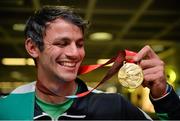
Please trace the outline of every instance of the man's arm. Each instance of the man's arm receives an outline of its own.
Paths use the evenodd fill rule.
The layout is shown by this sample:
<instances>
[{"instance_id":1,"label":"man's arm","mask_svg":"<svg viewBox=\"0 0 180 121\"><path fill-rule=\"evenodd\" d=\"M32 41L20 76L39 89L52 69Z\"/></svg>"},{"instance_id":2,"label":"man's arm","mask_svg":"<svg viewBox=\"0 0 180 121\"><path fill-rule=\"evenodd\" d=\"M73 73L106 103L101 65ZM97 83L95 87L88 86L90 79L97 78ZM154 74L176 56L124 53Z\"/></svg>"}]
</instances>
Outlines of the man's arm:
<instances>
[{"instance_id":1,"label":"man's arm","mask_svg":"<svg viewBox=\"0 0 180 121\"><path fill-rule=\"evenodd\" d=\"M157 99L154 99L150 94L150 99L152 103L154 106L154 108L158 117L163 120L174 119L180 119L180 101L179 97L175 92L173 88L168 83L167 88L167 93L163 96Z\"/></svg>"},{"instance_id":2,"label":"man's arm","mask_svg":"<svg viewBox=\"0 0 180 121\"><path fill-rule=\"evenodd\" d=\"M146 46L140 50L133 58L133 60L139 64L143 70L144 78L142 85L144 87L148 87L150 90L150 94L151 100L154 106L155 110L159 117L159 118L168 119L180 119L180 102L179 98L171 86L167 84L166 76L165 72L164 63L153 50L150 46Z\"/></svg>"}]
</instances>

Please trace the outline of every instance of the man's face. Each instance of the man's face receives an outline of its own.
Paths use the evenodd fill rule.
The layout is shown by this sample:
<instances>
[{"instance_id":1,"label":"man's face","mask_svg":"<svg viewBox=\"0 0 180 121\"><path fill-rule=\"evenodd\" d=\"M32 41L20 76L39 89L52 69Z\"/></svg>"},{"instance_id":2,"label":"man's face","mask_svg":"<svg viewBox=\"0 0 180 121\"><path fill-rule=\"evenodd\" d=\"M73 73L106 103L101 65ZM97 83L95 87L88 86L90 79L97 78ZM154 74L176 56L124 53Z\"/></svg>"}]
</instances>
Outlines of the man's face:
<instances>
[{"instance_id":1,"label":"man's face","mask_svg":"<svg viewBox=\"0 0 180 121\"><path fill-rule=\"evenodd\" d=\"M44 43L44 49L41 53L39 50L39 55L37 59L38 65L38 73L50 79L62 79L65 81L71 81L75 79L77 75L78 70L83 59L85 55L84 46L84 39L83 34L80 28L73 24L69 22L65 21L61 19L57 19L52 22L48 23L48 26L46 30L45 35L43 39Z\"/></svg>"}]
</instances>

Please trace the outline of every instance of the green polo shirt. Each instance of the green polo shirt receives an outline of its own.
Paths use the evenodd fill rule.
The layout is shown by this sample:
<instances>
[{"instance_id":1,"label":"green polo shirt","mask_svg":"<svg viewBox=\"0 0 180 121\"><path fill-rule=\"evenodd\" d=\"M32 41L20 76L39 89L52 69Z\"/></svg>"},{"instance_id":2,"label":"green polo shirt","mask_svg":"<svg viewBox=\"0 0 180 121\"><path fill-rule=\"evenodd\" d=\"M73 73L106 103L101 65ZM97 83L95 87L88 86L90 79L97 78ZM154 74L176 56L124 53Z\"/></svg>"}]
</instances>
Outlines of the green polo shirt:
<instances>
[{"instance_id":1,"label":"green polo shirt","mask_svg":"<svg viewBox=\"0 0 180 121\"><path fill-rule=\"evenodd\" d=\"M38 107L39 105L41 109L48 114L51 118L56 119L66 111L70 108L73 103L74 99L68 99L64 102L59 104L54 104L46 102L41 99L36 95L36 101L38 105ZM78 87L75 92L75 95L76 93L78 89Z\"/></svg>"}]
</instances>

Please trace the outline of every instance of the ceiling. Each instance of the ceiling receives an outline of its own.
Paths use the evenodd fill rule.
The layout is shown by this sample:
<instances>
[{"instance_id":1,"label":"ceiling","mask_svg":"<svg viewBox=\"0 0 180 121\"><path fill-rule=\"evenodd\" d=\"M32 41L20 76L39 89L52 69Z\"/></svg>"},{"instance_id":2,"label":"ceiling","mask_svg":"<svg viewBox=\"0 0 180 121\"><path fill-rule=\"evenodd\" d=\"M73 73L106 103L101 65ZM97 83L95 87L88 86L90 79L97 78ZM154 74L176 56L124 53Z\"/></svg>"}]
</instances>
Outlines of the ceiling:
<instances>
[{"instance_id":1,"label":"ceiling","mask_svg":"<svg viewBox=\"0 0 180 121\"><path fill-rule=\"evenodd\" d=\"M96 60L102 58L110 58L114 56L117 52L119 50L129 49L135 51L139 51L144 45L149 44L159 55L163 59L167 65L171 67L176 71L177 75L180 75L180 58L178 52L180 52L180 0L0 0L0 17L1 15L0 24L0 59L7 57L8 58L16 57L20 58L28 56L24 48L24 40L23 31L18 31L13 29L14 24L24 24L28 17L36 10L37 10L44 5L64 5L74 7L81 16L85 19L90 21L91 25L87 34L86 41L86 56L84 64L91 64L96 63ZM28 66L23 66L19 67L15 66L5 66L0 63L0 81L29 81L35 78L34 73L34 67ZM94 41L89 38L89 35L96 32L107 32L112 34L112 40L108 41ZM96 71L98 72L90 75L98 78L94 79L97 80L103 75L102 71Z\"/></svg>"}]
</instances>

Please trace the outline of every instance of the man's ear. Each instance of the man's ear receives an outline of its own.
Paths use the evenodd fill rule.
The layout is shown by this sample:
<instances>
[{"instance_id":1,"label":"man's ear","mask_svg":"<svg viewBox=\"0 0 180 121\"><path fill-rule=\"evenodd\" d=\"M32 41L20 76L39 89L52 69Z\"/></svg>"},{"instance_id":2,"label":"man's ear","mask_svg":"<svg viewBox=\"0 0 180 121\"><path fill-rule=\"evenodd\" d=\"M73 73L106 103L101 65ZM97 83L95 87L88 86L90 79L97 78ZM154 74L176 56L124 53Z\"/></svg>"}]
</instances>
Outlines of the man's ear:
<instances>
[{"instance_id":1,"label":"man's ear","mask_svg":"<svg viewBox=\"0 0 180 121\"><path fill-rule=\"evenodd\" d=\"M29 53L32 58L37 58L39 54L39 50L36 44L35 45L35 41L34 43L33 40L31 38L27 38L25 42L25 47L28 53Z\"/></svg>"}]
</instances>

